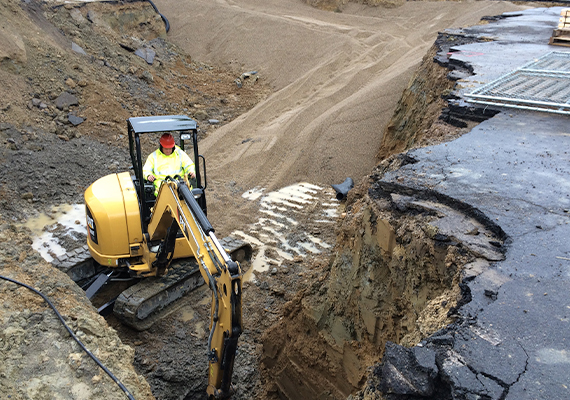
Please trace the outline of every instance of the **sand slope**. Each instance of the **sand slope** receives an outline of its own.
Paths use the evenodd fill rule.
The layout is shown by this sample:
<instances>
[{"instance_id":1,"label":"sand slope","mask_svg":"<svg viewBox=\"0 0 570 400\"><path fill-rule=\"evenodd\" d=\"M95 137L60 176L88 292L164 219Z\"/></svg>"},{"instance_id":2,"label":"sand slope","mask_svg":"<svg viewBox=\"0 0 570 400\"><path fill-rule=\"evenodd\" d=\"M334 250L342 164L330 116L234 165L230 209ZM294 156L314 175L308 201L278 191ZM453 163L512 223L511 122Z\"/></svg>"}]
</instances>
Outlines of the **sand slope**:
<instances>
[{"instance_id":1,"label":"sand slope","mask_svg":"<svg viewBox=\"0 0 570 400\"><path fill-rule=\"evenodd\" d=\"M183 47L194 59L235 68L237 77L242 72L257 70L261 79L269 80L277 92L248 113L212 133L203 142L201 150L208 158L209 177L235 180L242 188L265 187L270 189L301 181L323 184L339 183L349 176L357 180L368 174L377 161L375 157L386 125L414 69L441 30L475 24L485 15L494 15L523 8L507 2L407 2L397 8L369 7L350 3L341 13L316 10L298 0L245 0L225 1L189 0L182 2L171 0L159 0L155 3L171 23L170 40Z\"/></svg>"}]
</instances>

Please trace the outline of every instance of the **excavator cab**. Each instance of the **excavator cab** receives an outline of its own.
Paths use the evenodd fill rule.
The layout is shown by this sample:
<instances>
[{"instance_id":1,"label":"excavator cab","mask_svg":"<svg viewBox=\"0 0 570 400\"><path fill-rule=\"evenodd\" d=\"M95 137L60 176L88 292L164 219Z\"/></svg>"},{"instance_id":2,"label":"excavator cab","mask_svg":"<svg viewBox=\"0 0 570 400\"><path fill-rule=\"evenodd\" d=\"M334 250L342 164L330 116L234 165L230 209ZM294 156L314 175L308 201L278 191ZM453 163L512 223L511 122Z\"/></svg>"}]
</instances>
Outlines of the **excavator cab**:
<instances>
[{"instance_id":1,"label":"excavator cab","mask_svg":"<svg viewBox=\"0 0 570 400\"><path fill-rule=\"evenodd\" d=\"M135 174L133 180L137 193L141 210L141 222L143 226L148 222L152 208L156 200L154 193L154 186L143 177L143 169L144 161L141 149L141 134L160 134L166 132L173 134L178 146L185 151L186 143L190 141L193 151L193 158L196 176L191 183L195 197L203 211L207 216L207 210L205 190L207 186L205 162L204 158L198 151L197 123L189 117L182 115L175 115L171 116L131 117L127 121L130 156ZM203 177L200 167L202 165Z\"/></svg>"},{"instance_id":2,"label":"excavator cab","mask_svg":"<svg viewBox=\"0 0 570 400\"><path fill-rule=\"evenodd\" d=\"M207 215L206 190L206 173L205 160L198 150L198 126L194 120L184 115L133 117L127 120L129 151L132 163L133 177L129 171L106 176L93 183L85 192L89 251L97 264L116 269L115 276L120 271L126 271L135 277L157 276L157 271L144 256L148 250L145 246L155 246L148 239L148 225L152 216L152 210L157 201L152 183L145 180L143 173L143 166L147 156L142 154L141 135L153 135L152 139L158 138L160 134L167 132L172 134L181 150L190 146L194 153L189 155L195 163L195 181L191 184L194 197L204 215ZM179 231L172 259L192 257L193 253ZM107 282L102 279L88 290L90 295L94 295Z\"/></svg>"}]
</instances>

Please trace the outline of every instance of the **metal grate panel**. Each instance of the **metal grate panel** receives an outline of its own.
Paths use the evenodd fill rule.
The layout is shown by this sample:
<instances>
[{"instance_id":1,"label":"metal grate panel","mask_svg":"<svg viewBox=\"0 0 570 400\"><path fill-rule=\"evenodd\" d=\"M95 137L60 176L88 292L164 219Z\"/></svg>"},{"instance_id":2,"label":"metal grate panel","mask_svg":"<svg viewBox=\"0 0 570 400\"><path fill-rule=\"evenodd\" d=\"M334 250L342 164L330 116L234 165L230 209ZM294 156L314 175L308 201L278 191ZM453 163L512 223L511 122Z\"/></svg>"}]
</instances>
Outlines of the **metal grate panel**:
<instances>
[{"instance_id":1,"label":"metal grate panel","mask_svg":"<svg viewBox=\"0 0 570 400\"><path fill-rule=\"evenodd\" d=\"M466 95L470 102L482 104L549 112L570 115L570 53L562 52L551 52L497 79Z\"/></svg>"}]
</instances>

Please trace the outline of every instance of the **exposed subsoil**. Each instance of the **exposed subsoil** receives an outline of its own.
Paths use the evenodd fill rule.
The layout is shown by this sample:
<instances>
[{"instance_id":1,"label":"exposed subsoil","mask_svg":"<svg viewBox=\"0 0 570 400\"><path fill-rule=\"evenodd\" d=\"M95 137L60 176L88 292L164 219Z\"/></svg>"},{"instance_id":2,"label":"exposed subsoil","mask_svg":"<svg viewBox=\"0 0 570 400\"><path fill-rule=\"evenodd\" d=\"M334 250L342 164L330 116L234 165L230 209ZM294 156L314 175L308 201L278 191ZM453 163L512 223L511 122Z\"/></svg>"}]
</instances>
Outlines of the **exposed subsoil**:
<instances>
[{"instance_id":1,"label":"exposed subsoil","mask_svg":"<svg viewBox=\"0 0 570 400\"><path fill-rule=\"evenodd\" d=\"M285 246L277 240L263 252L272 262L266 271L254 273L244 285L244 326L234 372L236 398L342 398L356 392L366 379L367 368L380 358L385 340L411 345L453 321L453 309L462 298L458 284L464 263L501 256L469 237L459 240L437 223L458 217L455 205L436 206L428 195L374 187L382 171L412 161L395 155L370 174L378 159L411 147L448 140L463 131L438 117L446 101L440 97L449 90L448 70L430 61L438 49L431 49L414 77L412 72L435 39L437 25L417 37L402 34L407 23L424 17L405 3L376 8L342 2L323 2L322 8L348 12L344 21L316 23L318 11L299 2L297 10L288 10L278 18L294 22L295 35L307 26L316 34L304 40L323 43L323 54L335 46L321 37L343 38L353 19L363 17L357 30L363 42L396 43L407 48L406 56L390 62L373 52L353 53L331 62L319 52L311 59L304 50L285 52L279 68L259 61L261 51L241 52L241 57L224 48L225 62L213 56L203 29L193 29L202 48L190 42L184 5L161 4L170 12L173 34L167 36L163 22L147 2L91 3L57 6L30 1L0 0L0 86L2 90L0 121L1 164L0 191L0 272L38 288L51 298L75 331L139 399L204 398L206 383L206 347L210 307L207 287L188 295L171 315L144 332L135 332L112 318L101 319L71 280L48 264L31 247L32 233L22 224L42 213L53 214L54 205L82 203L83 192L96 178L130 168L125 119L136 115L185 114L197 119L210 170L210 216L220 238L238 229L261 241L266 240L260 202L243 199L242 193L257 188L275 189L302 180L324 187L352 175L358 182L347 203L339 207L333 221L320 219L335 194L330 188L317 191L305 214L287 208L278 219L281 224L294 219L298 224L286 226L282 233L290 246L307 240L307 232L329 246L318 252L293 253L293 259L279 258L275 249ZM65 331L38 297L3 280L0 284L2 330L0 334L0 392L16 398L120 398L120 389L69 340ZM447 15L428 3L423 12L441 16L443 23L463 23L461 7L445 4ZM85 241L81 233L71 237L59 225L49 227L69 252ZM463 227L500 243L502 236L476 218ZM386 12L392 16L392 34L378 34L370 19ZM246 0L237 14L247 20L264 8ZM480 8L495 13L518 8L508 2L503 5L481 3ZM428 94L423 103L406 94L398 101L409 80L407 93ZM265 49L265 42L237 41L250 49ZM331 65L351 64L351 56L357 63L337 74ZM366 85L390 94L369 96ZM198 1L196 12L202 14L212 6ZM219 7L219 19L233 7L224 4ZM283 61L296 56L305 66ZM147 152L154 148L150 139L142 144ZM253 75L241 75L255 70L255 61L263 66ZM413 119L409 115L430 115L430 119ZM385 278L383 286L372 285L378 277ZM388 45L384 51L391 55L399 53ZM196 53L213 65L194 59ZM332 156L345 152L342 161ZM358 141L366 150L351 145ZM472 12L478 7L465 5Z\"/></svg>"}]
</instances>

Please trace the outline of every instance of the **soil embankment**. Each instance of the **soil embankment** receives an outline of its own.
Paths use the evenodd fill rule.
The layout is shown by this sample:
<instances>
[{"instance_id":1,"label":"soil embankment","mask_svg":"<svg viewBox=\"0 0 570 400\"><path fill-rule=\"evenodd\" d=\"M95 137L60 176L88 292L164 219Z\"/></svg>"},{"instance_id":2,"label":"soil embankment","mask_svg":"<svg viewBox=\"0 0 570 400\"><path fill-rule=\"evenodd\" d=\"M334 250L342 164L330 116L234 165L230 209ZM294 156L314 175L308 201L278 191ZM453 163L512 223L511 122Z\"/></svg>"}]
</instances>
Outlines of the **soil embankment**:
<instances>
[{"instance_id":1,"label":"soil embankment","mask_svg":"<svg viewBox=\"0 0 570 400\"><path fill-rule=\"evenodd\" d=\"M67 331L41 297L24 287L2 280L0 284L0 296L2 303L0 318L2 325L0 332L0 392L4 398L21 399L57 398L82 399L105 399L126 397L119 387L73 340ZM32 249L28 233L11 224L3 223L0 227L0 256L1 274L35 288L39 288L43 294L49 298L61 314L67 325L85 345L125 386L134 397L141 400L154 398L149 385L141 374L135 370L133 363L135 352L132 347L122 343L121 339L91 305L80 288L64 274L52 268Z\"/></svg>"},{"instance_id":2,"label":"soil embankment","mask_svg":"<svg viewBox=\"0 0 570 400\"><path fill-rule=\"evenodd\" d=\"M337 399L344 398L360 388L367 376L367 368L382 356L384 346L388 341L408 346L413 345L451 323L456 316L455 309L468 300L461 290L461 283L466 273L472 273L471 269L503 259L501 248L505 236L501 229L472 207L431 191L417 191L398 185L385 185L380 181L383 171L396 169L415 160L399 155L383 162L373 176L351 191L346 207L346 213L339 228L334 256L318 270L320 278L285 306L283 319L265 334L262 361L270 393L288 398L317 398L324 395Z\"/></svg>"},{"instance_id":3,"label":"soil embankment","mask_svg":"<svg viewBox=\"0 0 570 400\"><path fill-rule=\"evenodd\" d=\"M401 180L402 186L382 184L383 173L417 162L405 154L396 154L409 149L449 141L468 131L471 126L495 114L482 115L469 110L450 118L446 100L458 79L469 71L441 62L451 43L467 43L474 38L440 34L408 84L384 133L379 158L389 157L375 168L373 173L350 192L337 233L337 240L333 255L327 264L321 266L319 279L284 306L284 318L264 334L262 363L270 396L290 398L344 398L360 388L366 379L374 380L376 372L368 376L367 368L382 357L385 346L389 341L409 347L452 323L458 316L456 309L470 300L469 290L465 288L464 279L478 274L485 265L503 259L505 233L479 211L466 204L428 190L412 190ZM366 390L357 394L358 398L379 398L380 393L370 393L376 386L369 384ZM401 353L399 362L405 363L406 355Z\"/></svg>"}]
</instances>

